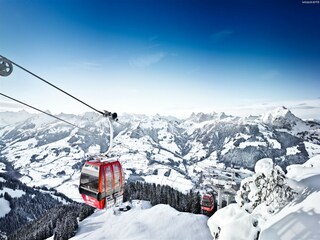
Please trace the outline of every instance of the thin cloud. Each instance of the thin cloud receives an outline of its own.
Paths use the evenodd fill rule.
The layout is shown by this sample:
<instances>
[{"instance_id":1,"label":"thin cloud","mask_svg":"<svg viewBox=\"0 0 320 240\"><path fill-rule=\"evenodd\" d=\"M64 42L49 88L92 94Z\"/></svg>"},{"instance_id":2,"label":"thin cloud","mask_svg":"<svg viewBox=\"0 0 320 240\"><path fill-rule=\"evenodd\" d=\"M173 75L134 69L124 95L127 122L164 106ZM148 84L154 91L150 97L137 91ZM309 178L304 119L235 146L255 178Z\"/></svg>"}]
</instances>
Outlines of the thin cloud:
<instances>
[{"instance_id":1,"label":"thin cloud","mask_svg":"<svg viewBox=\"0 0 320 240\"><path fill-rule=\"evenodd\" d=\"M141 56L140 56L131 61L130 64L137 67L141 68L145 68L155 64L159 62L167 56L167 54L163 52L160 52L152 54Z\"/></svg>"},{"instance_id":2,"label":"thin cloud","mask_svg":"<svg viewBox=\"0 0 320 240\"><path fill-rule=\"evenodd\" d=\"M268 108L273 109L280 106L285 106L289 108L290 109L320 109L320 101L316 99L314 100L306 100L302 102L300 101L283 101L266 103L256 104L251 104L240 106L239 107L243 109L255 109L267 107Z\"/></svg>"},{"instance_id":3,"label":"thin cloud","mask_svg":"<svg viewBox=\"0 0 320 240\"><path fill-rule=\"evenodd\" d=\"M293 111L294 114L301 118L307 119L310 118L316 119L320 119L320 103L319 99L313 99L315 100L293 101L292 101L271 102L267 104L263 103L251 104L240 106L239 105L237 109L233 109L238 115L247 116L250 114L252 115L263 114L276 108L277 107L284 106Z\"/></svg>"},{"instance_id":4,"label":"thin cloud","mask_svg":"<svg viewBox=\"0 0 320 240\"><path fill-rule=\"evenodd\" d=\"M213 43L215 43L220 42L224 40L230 36L235 32L232 30L224 29L226 30L219 31L212 34L211 34L210 38Z\"/></svg>"},{"instance_id":5,"label":"thin cloud","mask_svg":"<svg viewBox=\"0 0 320 240\"><path fill-rule=\"evenodd\" d=\"M291 109L302 109L306 110L311 109L320 109L320 106L303 106L299 105L301 106L292 106Z\"/></svg>"},{"instance_id":6,"label":"thin cloud","mask_svg":"<svg viewBox=\"0 0 320 240\"><path fill-rule=\"evenodd\" d=\"M17 109L23 109L24 107L20 104L12 102L0 101L0 109L4 110Z\"/></svg>"}]
</instances>

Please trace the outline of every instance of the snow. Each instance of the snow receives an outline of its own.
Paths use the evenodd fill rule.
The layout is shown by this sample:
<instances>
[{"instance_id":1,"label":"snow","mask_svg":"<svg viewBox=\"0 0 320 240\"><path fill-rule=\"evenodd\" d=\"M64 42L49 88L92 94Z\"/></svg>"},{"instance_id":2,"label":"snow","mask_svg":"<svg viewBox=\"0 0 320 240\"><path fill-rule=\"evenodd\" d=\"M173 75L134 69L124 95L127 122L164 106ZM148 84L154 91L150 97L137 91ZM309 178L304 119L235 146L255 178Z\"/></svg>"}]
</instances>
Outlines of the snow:
<instances>
[{"instance_id":1,"label":"snow","mask_svg":"<svg viewBox=\"0 0 320 240\"><path fill-rule=\"evenodd\" d=\"M223 145L223 150L221 152L222 155L224 155L232 149L233 149L235 148L234 143L234 141L232 140L227 141L227 139L225 139L224 146Z\"/></svg>"},{"instance_id":2,"label":"snow","mask_svg":"<svg viewBox=\"0 0 320 240\"><path fill-rule=\"evenodd\" d=\"M45 194L50 194L52 198L53 198L57 200L63 204L68 204L68 202L66 200L59 196L54 195L54 192L45 190L39 189L39 191Z\"/></svg>"},{"instance_id":3,"label":"snow","mask_svg":"<svg viewBox=\"0 0 320 240\"><path fill-rule=\"evenodd\" d=\"M167 185L184 193L188 192L189 190L193 188L193 183L189 180L184 178L184 176L172 169L171 170L170 175L171 176L167 177L163 174L169 170L169 168L164 168L162 169L158 169L158 174L156 175L149 175L144 177L145 181L149 183L153 183L163 185Z\"/></svg>"},{"instance_id":4,"label":"snow","mask_svg":"<svg viewBox=\"0 0 320 240\"><path fill-rule=\"evenodd\" d=\"M287 108L283 107L278 107L273 110L269 112L268 112L262 116L262 122L266 123L267 124L273 124L280 119L283 119L287 121L285 122L297 122L297 120L301 120L292 114Z\"/></svg>"},{"instance_id":5,"label":"snow","mask_svg":"<svg viewBox=\"0 0 320 240\"><path fill-rule=\"evenodd\" d=\"M267 139L271 146L275 149L281 149L281 145L278 141L274 139L269 138Z\"/></svg>"},{"instance_id":6,"label":"snow","mask_svg":"<svg viewBox=\"0 0 320 240\"><path fill-rule=\"evenodd\" d=\"M71 180L68 181L63 184L62 184L57 187L56 188L57 191L62 193L69 197L70 198L75 201L82 202L84 201L79 193L79 188L78 190L79 185L80 173L78 173L74 175ZM49 184L48 186L50 186Z\"/></svg>"},{"instance_id":7,"label":"snow","mask_svg":"<svg viewBox=\"0 0 320 240\"><path fill-rule=\"evenodd\" d=\"M12 198L18 198L25 194L26 193L22 190L17 189L15 190L5 187L2 188L4 189L0 189L0 194L2 194L4 195L6 191ZM2 197L0 199L0 218L5 216L5 215L11 211L10 204L7 200ZM6 180L4 178L0 177L0 182L6 182Z\"/></svg>"},{"instance_id":8,"label":"snow","mask_svg":"<svg viewBox=\"0 0 320 240\"><path fill-rule=\"evenodd\" d=\"M320 239L320 207L319 203L320 197L320 155L311 158L302 165L292 165L287 167L287 182L298 193L293 201L289 203L281 209L276 212L270 207L263 202L255 208L251 214L245 211L245 207L240 207L236 204L232 204L217 211L208 221L208 225L213 236L219 232L219 240L238 239L245 239L252 240L256 239L257 232L260 231L259 240L282 239L289 240L293 239L306 240ZM263 173L268 175L273 165L272 159L267 158L258 161L255 167L256 173ZM248 178L242 181L248 181Z\"/></svg>"},{"instance_id":9,"label":"snow","mask_svg":"<svg viewBox=\"0 0 320 240\"><path fill-rule=\"evenodd\" d=\"M199 129L206 127L204 126L211 123L215 123L215 120L206 121L198 123L196 122L190 121L192 120L187 120L182 123L182 128L183 126L186 130L185 131L186 134L191 135L198 129L201 128Z\"/></svg>"},{"instance_id":10,"label":"snow","mask_svg":"<svg viewBox=\"0 0 320 240\"><path fill-rule=\"evenodd\" d=\"M264 138L266 138L268 142L272 148L277 149L281 149L281 144L275 139L274 139L275 137L273 133L268 131L268 129L264 126L260 124L258 124L259 132L263 134Z\"/></svg>"},{"instance_id":11,"label":"snow","mask_svg":"<svg viewBox=\"0 0 320 240\"><path fill-rule=\"evenodd\" d=\"M101 153L100 152L101 147L100 146L96 144L97 145L91 145L88 149L88 155L97 154Z\"/></svg>"},{"instance_id":12,"label":"snow","mask_svg":"<svg viewBox=\"0 0 320 240\"><path fill-rule=\"evenodd\" d=\"M311 158L303 164L302 165L306 167L320 167L320 155L316 155L318 156L315 156Z\"/></svg>"},{"instance_id":13,"label":"snow","mask_svg":"<svg viewBox=\"0 0 320 240\"><path fill-rule=\"evenodd\" d=\"M11 211L10 204L8 201L3 198L0 198L0 218L4 217L5 215Z\"/></svg>"},{"instance_id":14,"label":"snow","mask_svg":"<svg viewBox=\"0 0 320 240\"><path fill-rule=\"evenodd\" d=\"M4 189L0 190L0 194L2 193L3 195L6 191L12 198L18 198L25 194L26 193L22 190L17 189L15 190L8 188L4 187L2 188Z\"/></svg>"},{"instance_id":15,"label":"snow","mask_svg":"<svg viewBox=\"0 0 320 240\"><path fill-rule=\"evenodd\" d=\"M211 134L219 139L223 139L219 131L215 130L216 125L221 122L230 123L238 120L217 115L205 116L201 114L193 118L175 125L158 116L150 118L145 116L132 116L126 123L125 129L115 122L115 128L117 132L113 153L118 156L127 174L126 179L131 175L127 173L135 171L148 182L167 185L184 192L189 190L197 182L201 171L205 182L207 176L213 173L228 179L223 162L218 163L217 153L226 154L236 148L245 148L249 146L278 149L285 148L277 140L277 135L273 128L256 119L251 121L239 120L243 125L252 124L259 127L259 134L254 133L246 126L243 133L238 133L234 136L226 137L222 149L218 149L211 153L210 146L216 145L211 138L207 144L201 137ZM68 141L79 132L75 128L71 133L69 127L45 116L34 115L26 122L30 124L35 123L36 127L24 129L22 124L15 126L6 126L0 130L0 135L5 136L10 131L15 130L21 133L22 137L5 143L2 153L22 175L21 180L29 185L53 187L75 200L82 201L78 191L79 171L74 165L78 166L84 159L85 154L99 152L102 148L98 145L92 145L89 149L82 147L76 148ZM320 129L313 129L294 116L287 109L281 108L269 115L271 124L275 121L280 128L289 124L293 130L284 129L279 131L302 133L304 129L312 136L314 130L315 138L304 137L312 142L303 142L310 157L320 154L320 145L316 144ZM302 195L304 189L310 187L304 179L315 177L319 174L319 159L315 158L302 165L293 165L289 167L287 176L291 178L291 182L300 186ZM61 117L82 126L85 126L94 131L94 126L102 125L102 118L92 113L87 113L81 119L73 115ZM70 135L60 140L43 145L38 145L38 137L46 138L46 134L36 135L38 128L53 133L69 131ZM267 206L259 205L250 216L259 216L259 227L265 229L265 225L274 215ZM270 160L266 160L256 166L256 171L267 173L270 169L271 164ZM299 153L297 145L286 149L287 155ZM191 138L175 139L179 130ZM81 138L72 144L82 144L85 136L80 134L75 137ZM132 137L131 134L146 130L144 137L138 136ZM254 173L243 174L244 170L236 171L243 178ZM61 150L66 147L70 149L69 153L62 151L58 153L53 149ZM234 225L244 229L244 227L234 219ZM5 165L0 162L0 172L5 170ZM25 133L29 133L29 139L24 141L23 138ZM164 174L171 168L171 173L167 178ZM250 217L244 215L244 221L250 221ZM154 169L158 169L158 175L153 175ZM185 179L184 172L192 179ZM116 217L125 216L128 212ZM246 234L251 233L248 227ZM83 121L85 117L91 120ZM134 117L134 123L130 123ZM238 147L234 143L240 143ZM180 147L185 145L187 149ZM187 143L179 144L180 141ZM183 160L188 162L184 165ZM32 158L33 154L38 156ZM149 137L154 134L153 138Z\"/></svg>"},{"instance_id":16,"label":"snow","mask_svg":"<svg viewBox=\"0 0 320 240\"><path fill-rule=\"evenodd\" d=\"M298 151L298 146L294 146L292 147L288 147L286 150L286 155L294 155L301 152L300 151L299 149Z\"/></svg>"},{"instance_id":17,"label":"snow","mask_svg":"<svg viewBox=\"0 0 320 240\"><path fill-rule=\"evenodd\" d=\"M23 183L27 184L32 182L32 178L31 178L28 176L22 176L19 180Z\"/></svg>"},{"instance_id":18,"label":"snow","mask_svg":"<svg viewBox=\"0 0 320 240\"><path fill-rule=\"evenodd\" d=\"M241 149L248 147L248 146L252 146L256 147L261 146L267 147L267 144L264 142L242 142L239 144L239 148L243 148Z\"/></svg>"},{"instance_id":19,"label":"snow","mask_svg":"<svg viewBox=\"0 0 320 240\"><path fill-rule=\"evenodd\" d=\"M169 149L173 152L179 152L180 150L176 144L173 140L174 140L174 135L167 130L169 129L162 129L158 131L158 139L160 140L159 143L161 146L167 149Z\"/></svg>"},{"instance_id":20,"label":"snow","mask_svg":"<svg viewBox=\"0 0 320 240\"><path fill-rule=\"evenodd\" d=\"M191 149L186 156L183 157L186 159L198 159L198 160L205 157L207 153L205 149L204 151L204 147L202 143L198 141L193 141L189 143L192 147Z\"/></svg>"},{"instance_id":21,"label":"snow","mask_svg":"<svg viewBox=\"0 0 320 240\"><path fill-rule=\"evenodd\" d=\"M240 240L255 239L258 233L259 229L258 227L254 227L253 225L256 221L256 219L243 209L236 204L231 204L226 207L218 211L211 217L209 219L207 223L210 229L212 236L215 236L216 233L219 233L219 240L233 240L235 239ZM219 228L221 229L219 232Z\"/></svg>"},{"instance_id":22,"label":"snow","mask_svg":"<svg viewBox=\"0 0 320 240\"><path fill-rule=\"evenodd\" d=\"M257 162L255 166L255 172L258 174L262 174L262 173L266 175L266 176L270 176L271 173L273 169L273 162L271 158L265 158L258 161Z\"/></svg>"},{"instance_id":23,"label":"snow","mask_svg":"<svg viewBox=\"0 0 320 240\"><path fill-rule=\"evenodd\" d=\"M6 180L2 177L0 177L0 182L6 182Z\"/></svg>"},{"instance_id":24,"label":"snow","mask_svg":"<svg viewBox=\"0 0 320 240\"><path fill-rule=\"evenodd\" d=\"M271 111L264 114L261 118L264 123L269 124L271 123L276 119L280 117L281 117L285 116L288 112L288 110L284 108L280 107L279 107L275 109L274 109Z\"/></svg>"},{"instance_id":25,"label":"snow","mask_svg":"<svg viewBox=\"0 0 320 240\"><path fill-rule=\"evenodd\" d=\"M270 218L263 227L260 237L260 240L276 239L300 239L304 240L315 239L320 239L320 207L319 203L320 197L320 176L319 161L318 163L318 167L310 167L304 166L304 168L297 169L297 166L293 166L288 171L289 176L290 176L297 180L300 185L304 187L304 189L293 202L289 204L278 213ZM320 161L320 156L318 156L316 160ZM310 173L312 168L313 170L313 174ZM314 158L309 160L315 160Z\"/></svg>"},{"instance_id":26,"label":"snow","mask_svg":"<svg viewBox=\"0 0 320 240\"><path fill-rule=\"evenodd\" d=\"M5 164L0 162L0 173L6 172L5 169L6 169L6 165Z\"/></svg>"},{"instance_id":27,"label":"snow","mask_svg":"<svg viewBox=\"0 0 320 240\"><path fill-rule=\"evenodd\" d=\"M189 176L190 176L194 175L193 171L201 172L202 171L212 171L212 168L215 168L221 165L221 163L218 163L217 160L217 152L213 152L209 157L201 161L200 161L193 165L188 167ZM221 168L222 168L225 166L223 165Z\"/></svg>"},{"instance_id":28,"label":"snow","mask_svg":"<svg viewBox=\"0 0 320 240\"><path fill-rule=\"evenodd\" d=\"M79 228L74 239L113 239L118 240L128 239L132 240L145 239L161 240L168 239L182 240L191 239L212 239L208 228L206 225L207 217L203 215L195 215L195 214L179 212L167 205L161 204L151 207L149 203L144 201L133 201L133 208L127 212L122 212L118 215L113 215L112 210L103 210L95 212L94 214L79 223Z\"/></svg>"},{"instance_id":29,"label":"snow","mask_svg":"<svg viewBox=\"0 0 320 240\"><path fill-rule=\"evenodd\" d=\"M53 187L58 189L72 199L79 199L78 187L79 175L79 171L71 167L80 162L84 157L84 152L80 149L70 147L70 153L62 151L57 155L54 149L62 149L69 145L68 142L70 136L69 136L58 141L51 143L49 150L47 145L37 146L37 141L35 138L31 138L26 141L18 142L14 143L10 148L6 148L4 151L8 159L16 159L19 161L13 161L14 167L19 170L22 175L21 180L22 182L32 186L42 186ZM31 159L34 155L37 156L32 163ZM65 127L59 128L59 131ZM61 172L61 175L57 174Z\"/></svg>"},{"instance_id":30,"label":"snow","mask_svg":"<svg viewBox=\"0 0 320 240\"><path fill-rule=\"evenodd\" d=\"M188 119L171 122L160 116L151 117L140 115L126 115L121 117L122 124L115 123L116 137L115 135L113 153L119 156L124 169L135 169L137 173L143 176L152 174L154 169L172 165L178 171L185 172L191 177L193 182L199 177L200 165L196 165L198 161L205 160L215 153L209 146L214 145L212 140L205 144L196 135L203 136L209 133L221 138L219 131L215 130L216 125L223 122L229 124L236 121L244 125L250 124L257 125L264 138L252 141L248 140L254 135L245 134L250 132L248 126L246 131L226 138L221 154L225 154L233 148L239 148L233 144L240 139L248 141L240 144L243 149L249 146L271 146L275 148L281 148L280 144L266 126L259 121L251 121L229 117L224 114L207 114L199 113L192 116ZM72 168L78 162L83 161L86 154L99 152L102 148L94 142L88 149L82 145L86 135L79 134L77 129L70 130L68 126L41 114L28 115L28 120L17 125L10 126L0 129L0 135L4 136L11 131L20 132L21 136L15 140L4 141L5 145L2 153L23 176L21 180L31 186L38 186L42 185L62 189L62 185L68 185L62 190L66 193L68 188L72 188L72 192L76 192L77 188L74 184L74 177L79 173L78 168ZM62 118L94 131L96 126L100 127L97 131L109 132L104 118L92 112L80 116L64 114L58 115ZM48 134L54 139L56 133L67 132L71 133L63 139L39 146L39 138L45 139ZM181 136L180 131L194 135L190 136L190 140L182 144L186 136L179 139L174 139ZM57 152L52 150L61 150L65 148L71 149L69 153L60 151L57 157ZM191 160L190 165L183 164L183 160ZM63 171L67 174L62 176L57 174ZM36 125L32 128L23 128L23 127ZM136 133L137 137L132 137L131 133ZM68 141L74 136L74 142ZM146 136L140 137L144 132ZM33 154L38 156L32 158Z\"/></svg>"},{"instance_id":31,"label":"snow","mask_svg":"<svg viewBox=\"0 0 320 240\"><path fill-rule=\"evenodd\" d=\"M309 156L312 157L316 155L320 154L320 147L319 145L308 142L304 142L304 143L306 150L307 151Z\"/></svg>"},{"instance_id":32,"label":"snow","mask_svg":"<svg viewBox=\"0 0 320 240\"><path fill-rule=\"evenodd\" d=\"M237 136L238 140L240 138L245 138L243 139L247 140L252 136L247 134L242 133L238 133Z\"/></svg>"},{"instance_id":33,"label":"snow","mask_svg":"<svg viewBox=\"0 0 320 240\"><path fill-rule=\"evenodd\" d=\"M288 166L287 168L288 174L287 172L287 177L296 181L300 181L304 179L312 177L320 174L320 155L318 155L308 160L308 161L301 165L300 164L292 165Z\"/></svg>"},{"instance_id":34,"label":"snow","mask_svg":"<svg viewBox=\"0 0 320 240\"><path fill-rule=\"evenodd\" d=\"M310 207L319 205L320 193L316 192L311 194L303 200L303 202L297 204L291 207L288 207L284 209L277 215L270 219L264 230L262 231L260 236L260 240L277 239L300 239L304 240L315 239L313 240L320 239L320 230L319 226L320 212L319 208Z\"/></svg>"},{"instance_id":35,"label":"snow","mask_svg":"<svg viewBox=\"0 0 320 240\"><path fill-rule=\"evenodd\" d=\"M27 111L23 110L16 112L7 112L9 111L4 112L0 112L0 127L5 126L16 124L16 123L21 122L33 116L35 114L28 113Z\"/></svg>"}]
</instances>

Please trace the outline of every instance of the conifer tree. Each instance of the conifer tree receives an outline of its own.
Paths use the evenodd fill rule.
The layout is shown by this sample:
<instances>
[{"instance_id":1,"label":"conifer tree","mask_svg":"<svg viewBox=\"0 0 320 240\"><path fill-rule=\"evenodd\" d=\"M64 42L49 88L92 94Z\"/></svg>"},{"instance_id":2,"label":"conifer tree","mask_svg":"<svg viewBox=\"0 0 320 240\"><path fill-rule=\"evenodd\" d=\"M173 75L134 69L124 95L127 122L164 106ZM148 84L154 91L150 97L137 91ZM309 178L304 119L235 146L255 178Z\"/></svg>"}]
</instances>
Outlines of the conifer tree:
<instances>
[{"instance_id":1,"label":"conifer tree","mask_svg":"<svg viewBox=\"0 0 320 240\"><path fill-rule=\"evenodd\" d=\"M283 206L284 204L293 199L295 193L291 187L286 183L286 177L284 173L280 167L273 164L272 159L263 159L258 161L255 169L256 173L251 177L244 179L241 183L240 189L237 193L236 200L240 206L245 208L248 212L252 212L257 206L263 203L271 207L275 210Z\"/></svg>"}]
</instances>

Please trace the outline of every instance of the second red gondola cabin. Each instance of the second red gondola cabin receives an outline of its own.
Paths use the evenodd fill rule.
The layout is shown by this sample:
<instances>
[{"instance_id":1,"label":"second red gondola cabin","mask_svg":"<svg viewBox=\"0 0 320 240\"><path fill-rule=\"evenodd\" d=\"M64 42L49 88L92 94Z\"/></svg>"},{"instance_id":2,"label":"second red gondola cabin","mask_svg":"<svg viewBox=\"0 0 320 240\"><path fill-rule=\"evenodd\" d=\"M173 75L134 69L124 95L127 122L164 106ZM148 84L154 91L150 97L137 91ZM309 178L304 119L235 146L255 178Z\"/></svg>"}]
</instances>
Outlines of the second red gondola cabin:
<instances>
[{"instance_id":1,"label":"second red gondola cabin","mask_svg":"<svg viewBox=\"0 0 320 240\"><path fill-rule=\"evenodd\" d=\"M214 207L214 200L213 195L209 194L206 194L202 196L201 204L201 208L203 212L209 212L213 211Z\"/></svg>"}]
</instances>

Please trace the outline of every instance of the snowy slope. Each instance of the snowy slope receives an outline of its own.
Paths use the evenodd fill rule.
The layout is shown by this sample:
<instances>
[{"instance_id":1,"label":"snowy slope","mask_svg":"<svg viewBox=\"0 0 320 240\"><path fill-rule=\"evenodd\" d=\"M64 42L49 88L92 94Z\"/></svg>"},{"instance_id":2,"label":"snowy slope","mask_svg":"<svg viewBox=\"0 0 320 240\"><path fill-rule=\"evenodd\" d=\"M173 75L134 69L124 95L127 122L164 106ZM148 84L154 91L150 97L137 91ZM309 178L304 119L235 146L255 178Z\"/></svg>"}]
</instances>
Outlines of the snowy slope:
<instances>
[{"instance_id":1,"label":"snowy slope","mask_svg":"<svg viewBox=\"0 0 320 240\"><path fill-rule=\"evenodd\" d=\"M7 214L11 211L10 204L8 201L3 198L0 198L0 207L1 205L0 212L0 218L4 217Z\"/></svg>"},{"instance_id":2,"label":"snowy slope","mask_svg":"<svg viewBox=\"0 0 320 240\"><path fill-rule=\"evenodd\" d=\"M0 127L7 126L7 125L11 125L24 121L32 116L33 115L24 110L21 111L15 112L1 112L0 117Z\"/></svg>"},{"instance_id":3,"label":"snowy slope","mask_svg":"<svg viewBox=\"0 0 320 240\"><path fill-rule=\"evenodd\" d=\"M115 136L112 154L118 156L125 170L127 180L132 181L138 179L153 183L165 184L185 192L196 186L201 189L206 188L204 180L214 175L222 175L226 178L230 177L230 173L224 172L225 168L248 169L253 170L255 163L258 159L268 157L274 159L283 169L290 164L302 164L309 158L320 153L320 125L315 122L306 122L294 116L288 109L280 108L261 117L254 117L242 118L216 113L207 114L201 113L193 114L188 118L179 120L160 116L131 115L125 114L119 117L119 123L114 124ZM95 113L87 113L82 115L60 114L59 117L73 123L94 133L92 134L76 129L49 117L39 114L28 114L27 112L15 113L0 113L0 119L8 123L0 127L0 172L4 167L2 161L7 160L12 166L13 170L21 174L20 180L29 185L53 187L74 199L80 198L77 190L80 172L87 154L95 154L107 151L109 134L108 124L104 118ZM239 183L245 174L239 170L235 181Z\"/></svg>"},{"instance_id":4,"label":"snowy slope","mask_svg":"<svg viewBox=\"0 0 320 240\"><path fill-rule=\"evenodd\" d=\"M105 210L96 212L79 224L79 228L74 239L93 239L134 240L144 240L148 239L161 240L167 240L172 239L176 240L199 239L212 239L208 228L206 225L207 217L203 215L197 215L189 213L185 213L179 212L167 205L160 204L152 207L146 201L133 201L133 208L127 212L123 212L115 216L111 210L105 211Z\"/></svg>"},{"instance_id":5,"label":"snowy slope","mask_svg":"<svg viewBox=\"0 0 320 240\"><path fill-rule=\"evenodd\" d=\"M296 189L300 189L301 193L294 201L290 203L278 212L274 214L267 213L268 208L266 206L252 214L250 214L235 204L232 204L218 211L208 220L208 224L211 228L217 226L212 223L219 222L222 229L220 233L219 240L236 239L255 239L260 232L259 240L282 239L295 239L310 240L320 239L320 230L319 226L320 212L319 202L320 198L320 188L319 184L320 180L320 155L312 158L302 165L293 165L288 167L288 177L295 182ZM213 239L206 224L207 217L188 213L181 213L166 205L158 205L152 208L147 202L141 201L135 201L133 210L117 215L113 215L112 211L99 211L80 223L78 231L74 239L186 239ZM260 171L268 168L264 161L256 168ZM258 216L258 212L265 215Z\"/></svg>"},{"instance_id":6,"label":"snowy slope","mask_svg":"<svg viewBox=\"0 0 320 240\"><path fill-rule=\"evenodd\" d=\"M218 211L207 221L214 239L217 232L219 233L219 240L230 240L234 239L253 240L259 235L259 240L275 240L280 239L291 240L295 239L304 240L313 240L320 239L320 208L319 204L320 200L320 154L310 159L305 163L301 165L293 165L289 166L287 175L289 183L298 193L294 200L275 213L272 208L263 203L256 208L251 214L246 211L237 204L232 204ZM267 171L268 165L261 166Z\"/></svg>"},{"instance_id":7,"label":"snowy slope","mask_svg":"<svg viewBox=\"0 0 320 240\"><path fill-rule=\"evenodd\" d=\"M320 197L319 187L318 190L312 193L305 193L291 205L286 207L280 212L268 220L263 229L260 236L260 240L279 239L286 239L291 240L295 239L306 240L315 240L320 239L320 227L319 229L320 209L319 205ZM319 182L320 178L318 175L317 179L312 179Z\"/></svg>"},{"instance_id":8,"label":"snowy slope","mask_svg":"<svg viewBox=\"0 0 320 240\"><path fill-rule=\"evenodd\" d=\"M255 239L258 235L259 228L254 226L256 219L243 209L242 209L236 204L231 204L226 207L219 210L209 219L207 223L210 229L213 239L226 240L231 240L235 239L240 240ZM219 237L215 238L217 232L219 233Z\"/></svg>"},{"instance_id":9,"label":"snowy slope","mask_svg":"<svg viewBox=\"0 0 320 240\"><path fill-rule=\"evenodd\" d=\"M287 226L281 225L281 219L293 220L289 217L296 211L301 212L301 220L308 221L319 216L319 210L315 204L319 198L317 186L312 186L311 182L318 181L319 169L319 159L315 156L320 153L320 124L314 121L304 121L294 116L288 109L279 108L263 116L243 118L214 113L208 114L201 113L193 114L187 119L170 119L159 116L127 115L119 116L120 122L114 124L115 136L112 154L118 157L124 167L127 181L138 180L168 185L185 192L192 188L204 191L209 190L210 178L226 181L234 181L239 184L242 179L253 174L248 169L253 170L256 162L262 158L271 158L284 169L288 166L288 176L299 185L302 191L299 199L287 206L277 214L272 215L267 208L261 209L259 218L239 211L231 205L219 213L223 222L226 217L230 220L226 233L237 233L229 229L239 229L238 237L254 236L261 230L261 236L270 236L279 230L284 233ZM43 186L52 187L76 200L81 200L78 190L80 170L87 154L105 152L108 147L108 138L109 130L105 119L94 113L88 113L81 115L61 114L60 117L94 133L90 134L81 130L71 127L47 116L23 112L20 117L9 113L0 113L0 171L16 172L21 181L31 186ZM204 217L177 212L168 206L161 205L143 210L139 205L134 209L116 216L104 211L95 214L92 219L81 223L77 237L91 239L108 236L112 239L133 239L149 239L152 232L152 239L211 239ZM6 201L2 200L2 216L10 210ZM170 226L177 224L179 231ZM244 227L247 221L251 224L248 228ZM295 229L302 229L299 222ZM315 233L312 226L310 237ZM290 231L286 236L293 236Z\"/></svg>"},{"instance_id":10,"label":"snowy slope","mask_svg":"<svg viewBox=\"0 0 320 240\"><path fill-rule=\"evenodd\" d=\"M320 183L320 155L308 160L304 165L293 165L288 167L288 172L287 176L296 181L298 185L301 189L301 193L299 195L293 202L289 204L278 213L270 218L268 220L263 227L260 237L260 240L276 239L290 239L313 240L320 239Z\"/></svg>"}]
</instances>

